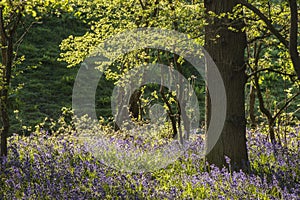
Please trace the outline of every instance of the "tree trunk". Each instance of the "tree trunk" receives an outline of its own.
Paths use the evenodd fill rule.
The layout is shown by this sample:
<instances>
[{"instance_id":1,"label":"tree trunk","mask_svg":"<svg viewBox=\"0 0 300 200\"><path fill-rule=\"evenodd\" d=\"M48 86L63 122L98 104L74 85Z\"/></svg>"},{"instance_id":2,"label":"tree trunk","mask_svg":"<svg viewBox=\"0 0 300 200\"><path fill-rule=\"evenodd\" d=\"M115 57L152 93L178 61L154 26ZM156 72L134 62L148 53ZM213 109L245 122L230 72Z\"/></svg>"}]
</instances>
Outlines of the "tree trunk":
<instances>
[{"instance_id":1,"label":"tree trunk","mask_svg":"<svg viewBox=\"0 0 300 200\"><path fill-rule=\"evenodd\" d=\"M6 156L7 154L7 141L10 125L8 110L8 100L9 88L11 77L13 58L13 42L11 37L7 38L5 35L1 35L1 43L2 47L1 51L2 59L2 71L0 97L0 98L1 120L3 128L2 127L1 136L1 149L0 156Z\"/></svg>"},{"instance_id":2,"label":"tree trunk","mask_svg":"<svg viewBox=\"0 0 300 200\"><path fill-rule=\"evenodd\" d=\"M139 89L134 91L130 98L129 105L129 111L131 115L131 117L132 117L137 121L139 120L139 116L143 113L140 113L140 108L139 101L140 97L142 94L141 90Z\"/></svg>"},{"instance_id":3,"label":"tree trunk","mask_svg":"<svg viewBox=\"0 0 300 200\"><path fill-rule=\"evenodd\" d=\"M261 89L259 83L259 78L257 74L255 74L254 77L256 89L259 102L259 107L262 113L266 116L268 121L269 131L270 139L272 143L276 143L275 134L274 135L274 130L273 126L274 126L275 119L272 115L271 113L265 106Z\"/></svg>"},{"instance_id":4,"label":"tree trunk","mask_svg":"<svg viewBox=\"0 0 300 200\"><path fill-rule=\"evenodd\" d=\"M254 128L256 127L256 122L255 115L254 110L255 112L255 88L253 83L251 81L250 92L249 107L249 112L251 124L251 127Z\"/></svg>"},{"instance_id":5,"label":"tree trunk","mask_svg":"<svg viewBox=\"0 0 300 200\"><path fill-rule=\"evenodd\" d=\"M275 134L274 129L274 119L272 118L270 119L268 119L268 123L269 129L270 139L273 144L277 143L276 142Z\"/></svg>"},{"instance_id":6,"label":"tree trunk","mask_svg":"<svg viewBox=\"0 0 300 200\"><path fill-rule=\"evenodd\" d=\"M297 1L295 0L289 0L290 11L291 15L291 23L290 34L289 51L294 68L295 71L299 81L300 79L300 58L298 50L298 45L296 44L300 44L298 42L298 14Z\"/></svg>"},{"instance_id":7,"label":"tree trunk","mask_svg":"<svg viewBox=\"0 0 300 200\"><path fill-rule=\"evenodd\" d=\"M215 62L220 72L224 82L227 96L227 108L226 119L223 130L219 139L216 144L209 153L208 151L207 160L210 164L214 164L219 167L226 166L225 156L228 156L231 160L231 165L233 169L240 169L248 166L248 157L246 145L246 131L245 108L245 98L244 90L246 81L245 68L244 53L246 46L246 33L241 31L237 32L228 30L229 25L240 31L245 26L242 20L231 20L225 17L221 19L210 16L208 12L211 11L217 14L228 12L232 12L233 7L238 3L234 0L221 1L219 0L205 0L204 2L207 14L208 25L206 26L205 33L205 47ZM210 120L210 112L211 108L210 99L207 98L207 120L206 128ZM210 140L209 135L207 140Z\"/></svg>"}]
</instances>

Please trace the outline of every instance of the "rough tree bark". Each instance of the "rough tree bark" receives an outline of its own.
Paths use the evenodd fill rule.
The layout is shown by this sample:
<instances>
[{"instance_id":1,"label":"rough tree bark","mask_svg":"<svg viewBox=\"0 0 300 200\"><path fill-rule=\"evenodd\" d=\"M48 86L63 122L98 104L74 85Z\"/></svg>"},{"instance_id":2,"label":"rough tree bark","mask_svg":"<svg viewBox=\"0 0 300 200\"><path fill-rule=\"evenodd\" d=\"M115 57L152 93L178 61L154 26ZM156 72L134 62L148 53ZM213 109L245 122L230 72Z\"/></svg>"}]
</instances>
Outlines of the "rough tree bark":
<instances>
[{"instance_id":1,"label":"rough tree bark","mask_svg":"<svg viewBox=\"0 0 300 200\"><path fill-rule=\"evenodd\" d=\"M221 13L232 12L233 7L238 4L236 0L229 0L225 1L215 0L205 0L204 3L206 9L208 26L206 26L205 33L205 47L215 62L223 78L227 96L227 108L226 119L223 130L219 139L213 149L207 154L207 161L219 167L226 166L225 156L228 156L231 160L231 165L233 169L240 169L248 166L248 157L246 145L246 131L245 108L245 104L244 89L246 81L244 53L246 46L246 36L245 32L240 31L244 26L243 21L238 19L234 20L231 20L226 17L220 19L209 15L210 10L218 15ZM210 120L210 99L207 97L207 128ZM230 26L235 28L239 32L235 32L228 29ZM208 140L210 139L208 135Z\"/></svg>"}]
</instances>

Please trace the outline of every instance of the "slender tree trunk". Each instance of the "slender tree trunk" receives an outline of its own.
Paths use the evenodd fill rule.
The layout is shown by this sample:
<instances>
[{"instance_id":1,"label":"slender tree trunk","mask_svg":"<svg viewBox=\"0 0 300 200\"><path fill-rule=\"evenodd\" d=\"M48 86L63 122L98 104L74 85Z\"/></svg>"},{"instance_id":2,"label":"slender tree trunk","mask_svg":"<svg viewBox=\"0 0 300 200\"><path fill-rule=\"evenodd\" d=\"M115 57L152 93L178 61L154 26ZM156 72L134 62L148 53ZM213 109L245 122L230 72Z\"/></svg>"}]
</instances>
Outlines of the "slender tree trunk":
<instances>
[{"instance_id":1,"label":"slender tree trunk","mask_svg":"<svg viewBox=\"0 0 300 200\"><path fill-rule=\"evenodd\" d=\"M186 97L187 99L188 94L186 94L185 90L182 76L179 76L183 74L183 70L181 64L178 63L179 56L175 54L174 55L174 65L178 72L179 72L177 79L179 83L178 97L177 103L178 115L178 121L179 133L181 144L183 144L183 139L187 140L189 139L190 131L190 126L186 110L187 104ZM182 135L181 124L181 120L183 124L184 135L183 133ZM176 23L174 26L177 27Z\"/></svg>"},{"instance_id":2,"label":"slender tree trunk","mask_svg":"<svg viewBox=\"0 0 300 200\"><path fill-rule=\"evenodd\" d=\"M254 112L255 106L255 88L252 82L251 81L250 92L249 108L250 122L251 120L251 127L254 128L256 127L256 121Z\"/></svg>"},{"instance_id":3,"label":"slender tree trunk","mask_svg":"<svg viewBox=\"0 0 300 200\"><path fill-rule=\"evenodd\" d=\"M14 53L14 39L17 27L20 22L22 16L22 12L24 8L21 6L19 10L11 15L12 18L10 23L10 27L6 26L4 22L4 16L3 12L4 8L2 4L0 7L0 27L1 49L1 59L2 57L1 66L1 72L0 98L0 102L1 116L0 116L2 123L3 127L1 131L1 143L0 156L7 156L7 141L10 125L8 110L8 100L9 90L12 73L12 69L14 58L15 60Z\"/></svg>"},{"instance_id":4,"label":"slender tree trunk","mask_svg":"<svg viewBox=\"0 0 300 200\"><path fill-rule=\"evenodd\" d=\"M205 47L215 62L222 76L226 90L227 98L227 108L226 119L223 130L219 139L213 149L207 154L207 161L212 164L221 167L226 164L225 156L228 156L231 160L231 166L235 169L239 169L248 166L248 157L246 145L246 131L245 108L245 97L244 90L246 81L245 68L244 53L246 46L246 33L241 31L236 32L228 30L228 27L231 26L240 31L245 26L242 20L231 20L227 18L218 19L215 17L207 16L208 24L205 31ZM211 11L217 14L228 12L232 12L233 7L238 3L234 0L228 0L224 1L216 0L205 0L204 2L207 14L210 10ZM209 98L207 98L207 127L210 120L210 111L211 107ZM208 140L210 139L208 135Z\"/></svg>"},{"instance_id":5,"label":"slender tree trunk","mask_svg":"<svg viewBox=\"0 0 300 200\"><path fill-rule=\"evenodd\" d=\"M142 94L141 90L139 89L134 91L130 98L129 105L129 111L131 115L134 119L138 121L139 120L140 110L139 100Z\"/></svg>"},{"instance_id":6,"label":"slender tree trunk","mask_svg":"<svg viewBox=\"0 0 300 200\"><path fill-rule=\"evenodd\" d=\"M298 14L297 1L295 0L289 0L290 11L291 15L291 22L290 35L289 50L291 57L292 62L296 73L299 81L300 79L300 58L298 50L298 27Z\"/></svg>"},{"instance_id":7,"label":"slender tree trunk","mask_svg":"<svg viewBox=\"0 0 300 200\"><path fill-rule=\"evenodd\" d=\"M7 38L7 36L3 35L1 35L1 43L2 47L1 51L2 59L2 71L0 96L1 120L3 128L2 127L1 136L1 150L0 155L2 156L6 156L7 154L7 141L10 125L10 123L8 111L8 100L9 86L11 78L12 67L13 59L13 42L11 37Z\"/></svg>"},{"instance_id":8,"label":"slender tree trunk","mask_svg":"<svg viewBox=\"0 0 300 200\"><path fill-rule=\"evenodd\" d=\"M263 98L261 90L259 83L259 79L257 74L254 75L256 89L259 102L259 107L262 113L266 116L268 121L269 131L270 139L272 143L276 143L276 142L274 131L274 127L273 129L274 124L274 120L275 120L272 116L271 112L265 107Z\"/></svg>"},{"instance_id":9,"label":"slender tree trunk","mask_svg":"<svg viewBox=\"0 0 300 200\"><path fill-rule=\"evenodd\" d=\"M164 86L162 85L164 85L164 81L165 81L163 77L162 75L161 78L161 84L160 89L159 91L165 104L166 104L168 108L167 112L169 117L171 121L173 132L173 138L176 139L178 138L177 123L176 125L177 119L176 121L177 117L177 116L172 110L171 104L169 102L165 94Z\"/></svg>"},{"instance_id":10,"label":"slender tree trunk","mask_svg":"<svg viewBox=\"0 0 300 200\"><path fill-rule=\"evenodd\" d=\"M273 144L277 143L276 142L275 134L274 127L274 119L272 118L273 119L268 119L268 123L269 129L270 139Z\"/></svg>"}]
</instances>

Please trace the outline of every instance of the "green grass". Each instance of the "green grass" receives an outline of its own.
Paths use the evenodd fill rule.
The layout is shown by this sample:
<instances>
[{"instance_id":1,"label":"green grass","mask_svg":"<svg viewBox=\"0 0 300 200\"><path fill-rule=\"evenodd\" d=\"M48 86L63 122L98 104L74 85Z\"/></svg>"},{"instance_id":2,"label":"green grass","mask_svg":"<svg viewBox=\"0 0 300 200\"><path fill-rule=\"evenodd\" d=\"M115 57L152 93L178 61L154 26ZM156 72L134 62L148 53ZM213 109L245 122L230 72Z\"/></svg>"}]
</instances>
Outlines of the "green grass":
<instances>
[{"instance_id":1,"label":"green grass","mask_svg":"<svg viewBox=\"0 0 300 200\"><path fill-rule=\"evenodd\" d=\"M59 46L62 40L72 34L75 35L81 35L85 33L86 29L85 25L76 19L66 17L62 18L58 18L54 16L49 16L42 19L43 24L35 24L26 36L19 50L19 56L25 55L25 61L16 67L15 71L18 72L24 72L14 78L12 82L13 87L16 87L20 84L24 84L22 89L18 90L11 100L11 104L14 105L10 110L19 110L18 119L12 114L11 119L12 125L11 132L18 132L18 131L22 125L33 126L43 121L45 117L57 119L61 113L61 107L71 107L72 88L78 68L68 69L66 63L57 61L60 53Z\"/></svg>"}]
</instances>

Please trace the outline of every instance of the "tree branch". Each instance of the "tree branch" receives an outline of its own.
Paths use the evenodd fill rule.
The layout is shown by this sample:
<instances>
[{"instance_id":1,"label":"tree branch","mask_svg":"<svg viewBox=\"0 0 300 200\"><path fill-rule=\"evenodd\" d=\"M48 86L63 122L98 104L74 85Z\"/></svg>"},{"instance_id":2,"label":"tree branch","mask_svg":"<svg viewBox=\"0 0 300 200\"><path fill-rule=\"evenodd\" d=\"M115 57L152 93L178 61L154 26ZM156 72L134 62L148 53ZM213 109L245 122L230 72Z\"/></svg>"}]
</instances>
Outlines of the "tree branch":
<instances>
[{"instance_id":1,"label":"tree branch","mask_svg":"<svg viewBox=\"0 0 300 200\"><path fill-rule=\"evenodd\" d=\"M297 39L298 29L298 17L297 4L296 0L289 0L290 9L291 15L291 19L290 24L291 22L290 33L289 51L293 65L296 72L299 80L300 80L300 59L299 54L297 49L298 37Z\"/></svg>"},{"instance_id":2,"label":"tree branch","mask_svg":"<svg viewBox=\"0 0 300 200\"><path fill-rule=\"evenodd\" d=\"M292 77L295 77L296 75L283 72L279 71L269 68L265 68L263 69L257 70L247 76L247 78L251 78L250 77L255 75L261 72L266 71L272 72L283 75L288 76L292 79Z\"/></svg>"},{"instance_id":3,"label":"tree branch","mask_svg":"<svg viewBox=\"0 0 300 200\"><path fill-rule=\"evenodd\" d=\"M139 0L141 6L143 10L145 10L145 6L142 1L143 0Z\"/></svg>"},{"instance_id":4,"label":"tree branch","mask_svg":"<svg viewBox=\"0 0 300 200\"><path fill-rule=\"evenodd\" d=\"M23 33L15 43L16 52L14 60L16 60L18 51L20 46L22 43L24 38L30 30L34 24L42 24L42 22L33 22L27 27L26 27L24 32Z\"/></svg>"},{"instance_id":5,"label":"tree branch","mask_svg":"<svg viewBox=\"0 0 300 200\"><path fill-rule=\"evenodd\" d=\"M252 11L257 15L259 16L261 20L263 20L267 27L270 31L271 32L278 38L278 40L288 48L289 44L289 43L280 33L272 24L272 23L261 11L251 4L247 2L244 0L238 0L238 2L242 5L246 7Z\"/></svg>"},{"instance_id":6,"label":"tree branch","mask_svg":"<svg viewBox=\"0 0 300 200\"><path fill-rule=\"evenodd\" d=\"M265 114L268 119L268 121L271 121L272 119L272 115L268 109L266 109L263 98L261 90L259 83L259 76L258 78L257 73L255 73L254 76L254 80L256 88L258 100L259 100L259 107L262 113ZM255 56L254 54L255 60L254 62L255 68L254 70L257 70L258 63L259 59L259 55L261 50L262 45L261 42L255 50Z\"/></svg>"},{"instance_id":7,"label":"tree branch","mask_svg":"<svg viewBox=\"0 0 300 200\"><path fill-rule=\"evenodd\" d=\"M288 107L290 103L291 102L298 96L300 95L300 92L297 93L287 101L286 102L284 106L279 110L273 118L274 119L276 119L284 109Z\"/></svg>"},{"instance_id":8,"label":"tree branch","mask_svg":"<svg viewBox=\"0 0 300 200\"><path fill-rule=\"evenodd\" d=\"M7 38L7 35L5 31L4 19L3 12L3 7L0 7L0 28L2 43L3 41L3 40Z\"/></svg>"},{"instance_id":9,"label":"tree branch","mask_svg":"<svg viewBox=\"0 0 300 200\"><path fill-rule=\"evenodd\" d=\"M270 36L270 33L265 33L260 36L258 36L247 41L248 45L249 44L256 42L256 41L264 39Z\"/></svg>"}]
</instances>

